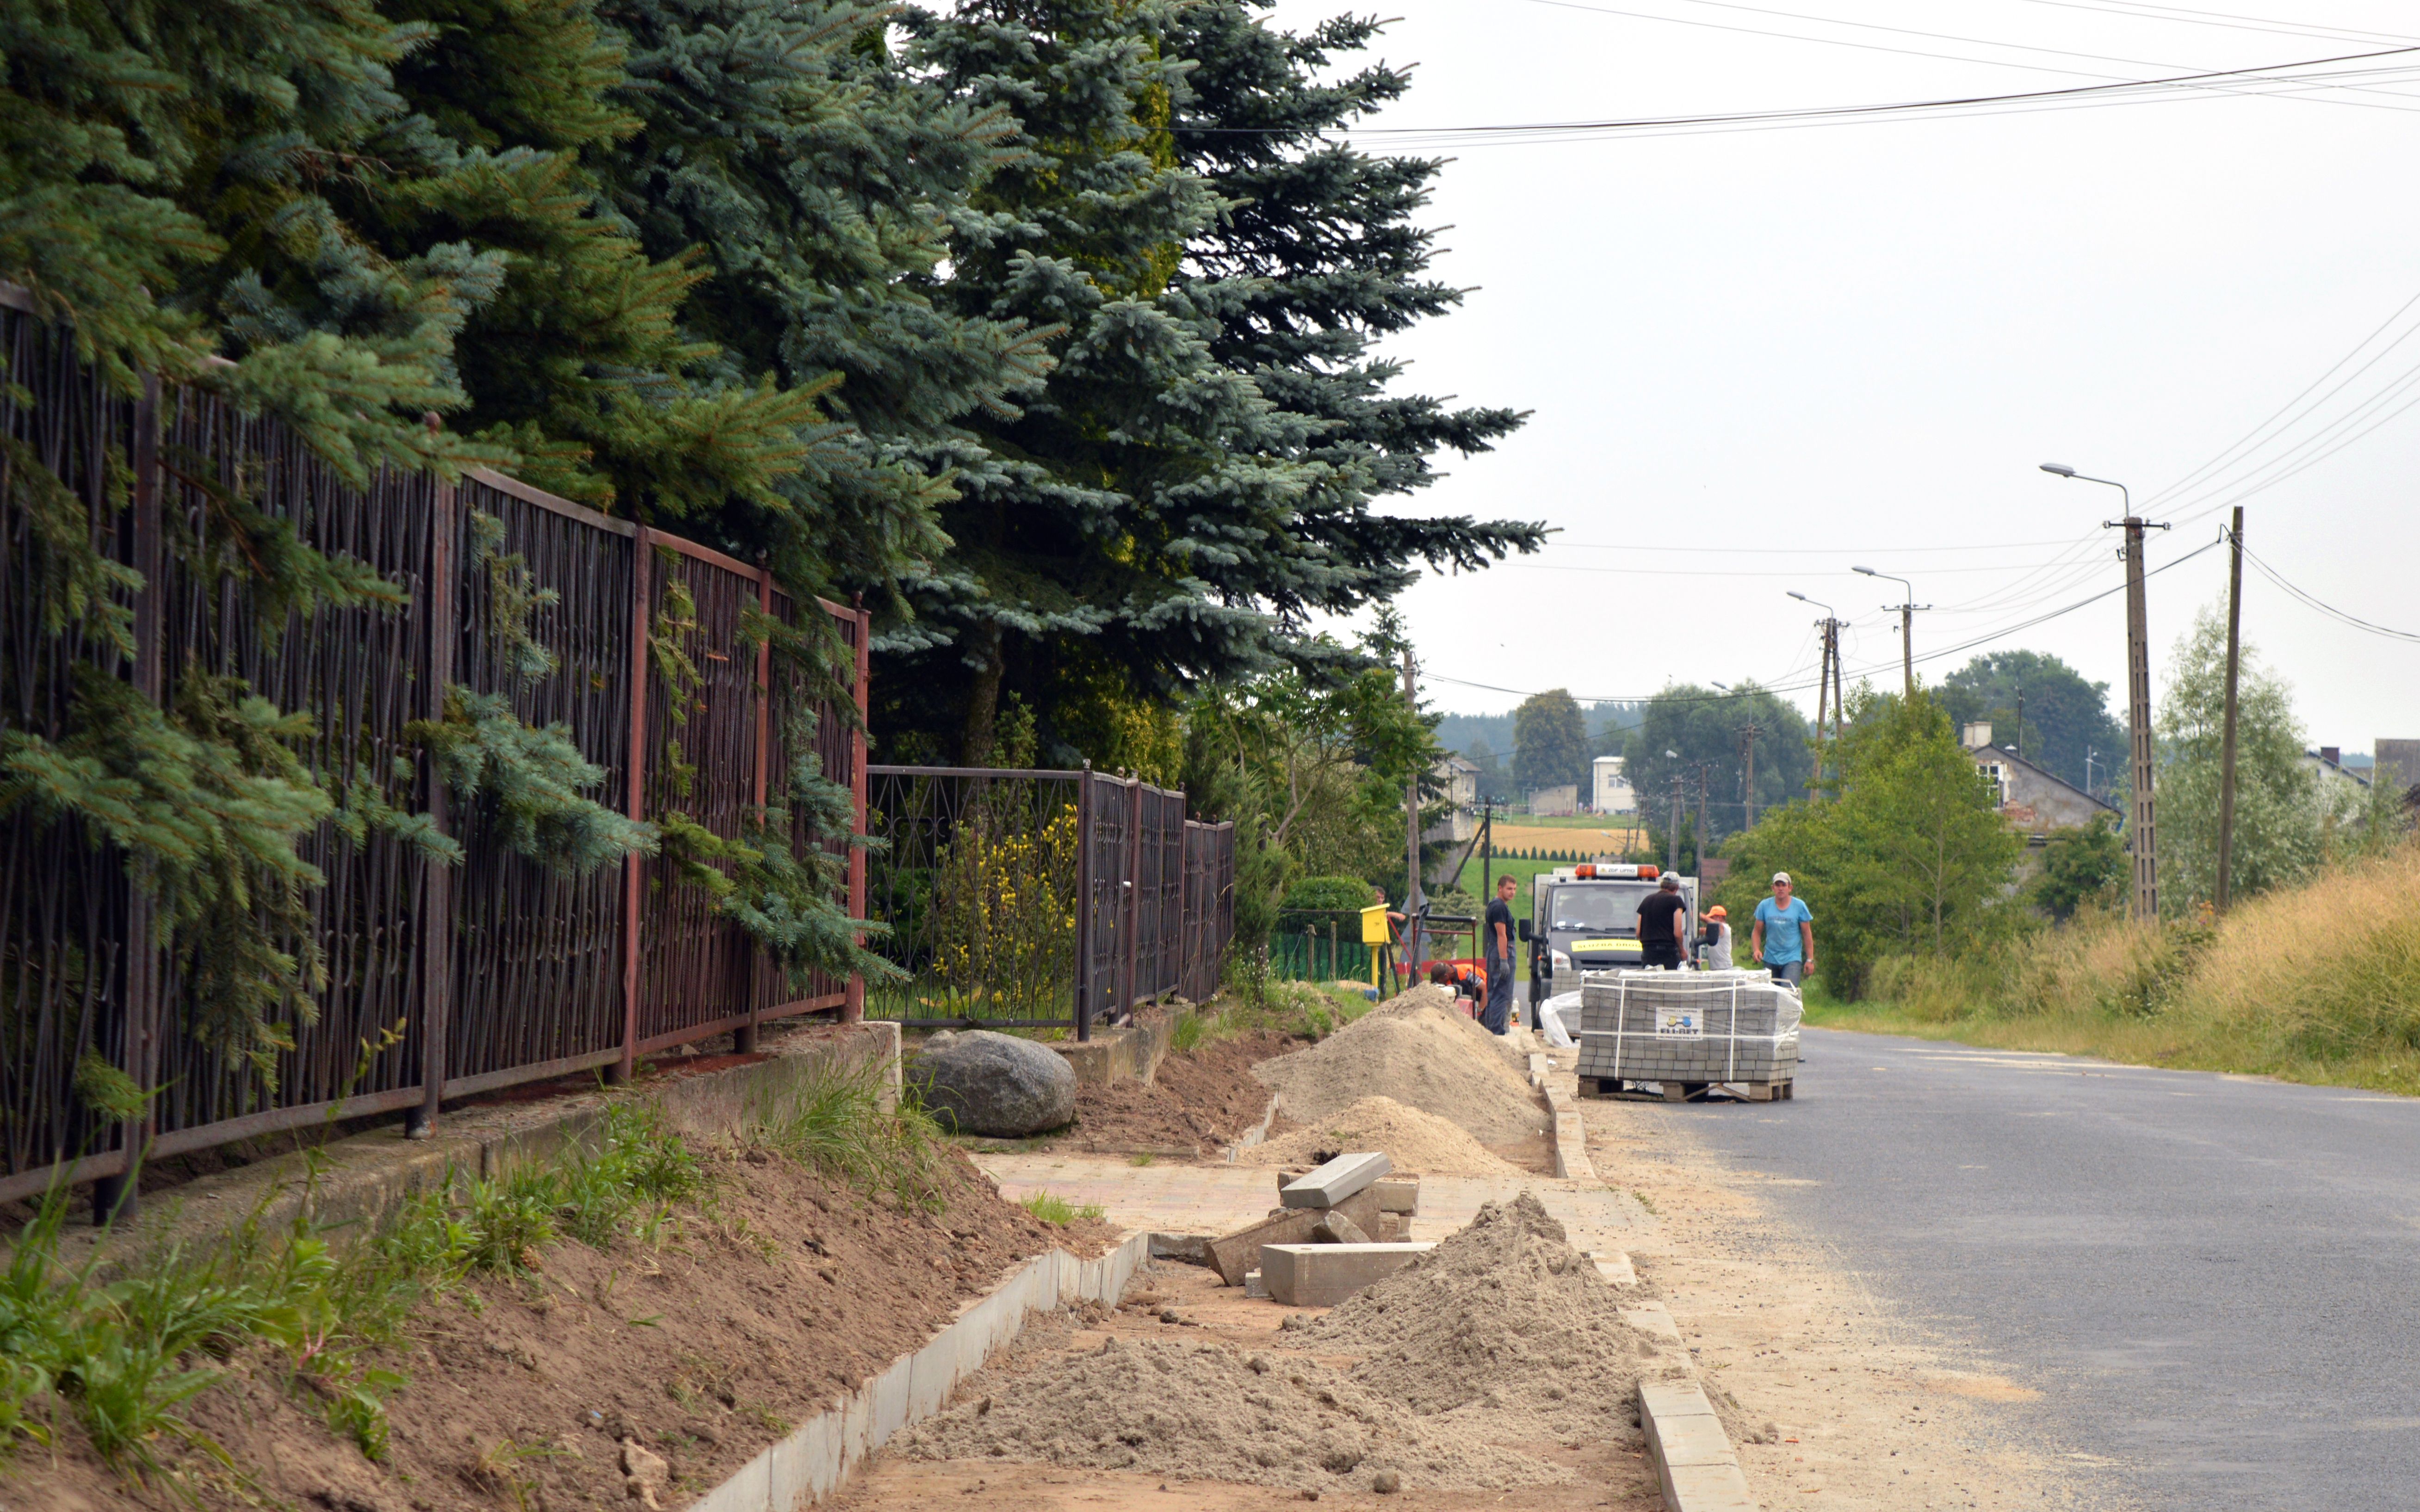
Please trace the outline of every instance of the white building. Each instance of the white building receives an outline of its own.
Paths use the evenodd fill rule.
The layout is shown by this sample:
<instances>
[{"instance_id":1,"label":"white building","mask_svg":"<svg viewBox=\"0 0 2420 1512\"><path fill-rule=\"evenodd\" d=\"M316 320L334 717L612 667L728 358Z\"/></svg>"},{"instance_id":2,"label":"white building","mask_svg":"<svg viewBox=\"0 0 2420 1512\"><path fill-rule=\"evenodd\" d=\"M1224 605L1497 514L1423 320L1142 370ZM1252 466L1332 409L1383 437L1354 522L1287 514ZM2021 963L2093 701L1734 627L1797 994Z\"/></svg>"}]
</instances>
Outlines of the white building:
<instances>
[{"instance_id":1,"label":"white building","mask_svg":"<svg viewBox=\"0 0 2420 1512\"><path fill-rule=\"evenodd\" d=\"M1433 767L1433 775L1442 787L1449 810L1424 832L1423 841L1457 844L1467 842L1476 833L1479 767L1460 753L1449 753Z\"/></svg>"},{"instance_id":2,"label":"white building","mask_svg":"<svg viewBox=\"0 0 2420 1512\"><path fill-rule=\"evenodd\" d=\"M1637 812L1637 803L1636 794L1623 772L1624 759L1617 755L1597 756L1593 762L1592 809L1599 814L1630 814Z\"/></svg>"},{"instance_id":3,"label":"white building","mask_svg":"<svg viewBox=\"0 0 2420 1512\"><path fill-rule=\"evenodd\" d=\"M1559 786L1530 790L1528 796L1528 813L1536 817L1571 817L1578 812L1578 784L1563 784Z\"/></svg>"}]
</instances>

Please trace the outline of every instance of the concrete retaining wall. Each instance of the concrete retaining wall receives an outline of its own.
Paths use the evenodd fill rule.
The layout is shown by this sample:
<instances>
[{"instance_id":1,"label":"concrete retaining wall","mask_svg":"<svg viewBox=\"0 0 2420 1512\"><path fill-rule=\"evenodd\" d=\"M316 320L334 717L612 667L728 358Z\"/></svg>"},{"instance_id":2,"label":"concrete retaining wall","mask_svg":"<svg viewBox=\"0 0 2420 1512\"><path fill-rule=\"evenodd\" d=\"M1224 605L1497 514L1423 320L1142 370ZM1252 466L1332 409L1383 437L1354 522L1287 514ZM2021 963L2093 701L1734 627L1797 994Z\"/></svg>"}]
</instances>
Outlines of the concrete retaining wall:
<instances>
[{"instance_id":1,"label":"concrete retaining wall","mask_svg":"<svg viewBox=\"0 0 2420 1512\"><path fill-rule=\"evenodd\" d=\"M1066 1057L1081 1085L1102 1085L1120 1080L1136 1080L1150 1083L1169 1051L1178 1015L1196 1011L1187 1008L1144 1010L1131 1025L1096 1031L1092 1041L1054 1042L1051 1047Z\"/></svg>"},{"instance_id":2,"label":"concrete retaining wall","mask_svg":"<svg viewBox=\"0 0 2420 1512\"><path fill-rule=\"evenodd\" d=\"M903 1428L939 1412L952 1390L1020 1333L1029 1315L1091 1300L1113 1306L1148 1254L1148 1235L1138 1233L1098 1259L1081 1259L1062 1250L1029 1260L987 1297L972 1304L919 1350L900 1357L887 1370L767 1449L734 1475L690 1504L690 1512L788 1512L821 1502L838 1489L856 1468Z\"/></svg>"}]
</instances>

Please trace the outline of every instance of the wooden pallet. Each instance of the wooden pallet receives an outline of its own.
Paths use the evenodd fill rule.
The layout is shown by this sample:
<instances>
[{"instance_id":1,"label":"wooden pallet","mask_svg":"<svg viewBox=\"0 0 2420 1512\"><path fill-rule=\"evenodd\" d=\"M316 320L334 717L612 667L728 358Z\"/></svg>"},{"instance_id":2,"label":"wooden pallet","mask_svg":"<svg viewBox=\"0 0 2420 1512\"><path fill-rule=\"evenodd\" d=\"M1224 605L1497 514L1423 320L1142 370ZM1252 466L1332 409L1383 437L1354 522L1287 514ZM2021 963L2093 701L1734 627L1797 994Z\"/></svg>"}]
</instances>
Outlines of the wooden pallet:
<instances>
[{"instance_id":1,"label":"wooden pallet","mask_svg":"<svg viewBox=\"0 0 2420 1512\"><path fill-rule=\"evenodd\" d=\"M1794 1099L1794 1079L1769 1083L1735 1083L1728 1084L1636 1081L1628 1078L1580 1077L1579 1095L1586 1098L1680 1103L1703 1100L1716 1088L1747 1102L1789 1101ZM1658 1090L1646 1090L1651 1085Z\"/></svg>"}]
</instances>

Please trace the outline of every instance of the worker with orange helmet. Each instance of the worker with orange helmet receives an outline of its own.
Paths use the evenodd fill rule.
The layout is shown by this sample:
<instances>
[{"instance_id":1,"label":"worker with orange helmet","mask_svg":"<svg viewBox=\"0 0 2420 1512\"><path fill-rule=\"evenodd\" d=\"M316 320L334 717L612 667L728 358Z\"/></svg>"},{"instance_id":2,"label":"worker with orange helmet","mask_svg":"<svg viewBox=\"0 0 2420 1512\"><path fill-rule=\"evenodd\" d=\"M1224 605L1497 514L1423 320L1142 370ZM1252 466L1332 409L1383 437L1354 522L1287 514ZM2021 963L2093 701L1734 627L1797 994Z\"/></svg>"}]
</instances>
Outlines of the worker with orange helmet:
<instances>
[{"instance_id":1,"label":"worker with orange helmet","mask_svg":"<svg viewBox=\"0 0 2420 1512\"><path fill-rule=\"evenodd\" d=\"M1709 970L1733 970L1730 928L1727 921L1727 910L1721 905L1714 905L1705 911L1701 920L1702 925L1699 942L1699 956L1701 966Z\"/></svg>"}]
</instances>

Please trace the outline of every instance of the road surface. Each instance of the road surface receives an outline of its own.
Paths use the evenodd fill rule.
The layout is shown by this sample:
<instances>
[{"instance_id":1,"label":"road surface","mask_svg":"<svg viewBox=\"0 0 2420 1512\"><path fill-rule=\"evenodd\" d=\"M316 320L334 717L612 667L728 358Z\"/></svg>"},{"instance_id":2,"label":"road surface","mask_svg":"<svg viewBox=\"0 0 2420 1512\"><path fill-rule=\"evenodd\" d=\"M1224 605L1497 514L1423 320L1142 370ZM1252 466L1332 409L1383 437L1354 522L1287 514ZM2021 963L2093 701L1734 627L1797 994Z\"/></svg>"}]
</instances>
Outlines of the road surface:
<instances>
[{"instance_id":1,"label":"road surface","mask_svg":"<svg viewBox=\"0 0 2420 1512\"><path fill-rule=\"evenodd\" d=\"M2149 1509L2381 1509L2420 1507L2420 1100L1833 1031L1807 1030L1796 1101L1692 1107L1693 1127L1737 1165L1783 1180L1767 1189L1781 1215L1837 1251L1909 1324L1978 1355L2042 1397L2011 1412L2118 1499Z\"/></svg>"}]
</instances>

